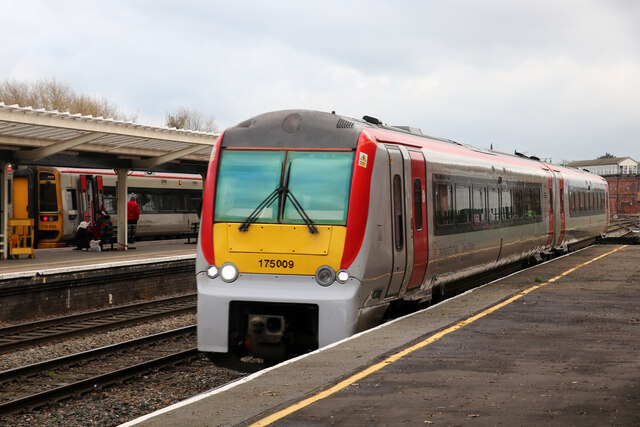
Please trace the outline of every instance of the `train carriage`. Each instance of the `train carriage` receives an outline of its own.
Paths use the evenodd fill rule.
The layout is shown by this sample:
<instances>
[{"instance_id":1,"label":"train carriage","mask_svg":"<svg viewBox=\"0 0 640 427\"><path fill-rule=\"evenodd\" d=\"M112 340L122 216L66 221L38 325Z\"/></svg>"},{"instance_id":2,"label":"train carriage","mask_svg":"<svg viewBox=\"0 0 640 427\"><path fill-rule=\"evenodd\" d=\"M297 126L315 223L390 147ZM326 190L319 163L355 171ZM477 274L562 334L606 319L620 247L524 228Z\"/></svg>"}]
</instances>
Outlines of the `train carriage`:
<instances>
[{"instance_id":1,"label":"train carriage","mask_svg":"<svg viewBox=\"0 0 640 427\"><path fill-rule=\"evenodd\" d=\"M198 290L198 348L213 355L232 353L278 359L328 344L377 324L390 306L402 300L428 300L456 280L588 242L603 233L607 228L606 182L598 176L526 158L482 149L424 135L410 128L390 127L369 116L359 120L322 112L291 110L259 115L223 132L213 152L203 199L202 220L196 266Z\"/></svg>"},{"instance_id":2,"label":"train carriage","mask_svg":"<svg viewBox=\"0 0 640 427\"><path fill-rule=\"evenodd\" d=\"M102 209L111 215L117 215L116 190L117 176L113 170L93 169L40 167L30 166L11 171L12 194L10 207L12 218L34 218L36 247L45 248L65 246L72 240L81 221L92 222L95 209ZM128 178L128 191L140 205L141 213L137 226L136 237L150 238L180 236L191 231L194 223L198 223L202 196L202 176L193 174L151 173L131 171Z\"/></svg>"}]
</instances>

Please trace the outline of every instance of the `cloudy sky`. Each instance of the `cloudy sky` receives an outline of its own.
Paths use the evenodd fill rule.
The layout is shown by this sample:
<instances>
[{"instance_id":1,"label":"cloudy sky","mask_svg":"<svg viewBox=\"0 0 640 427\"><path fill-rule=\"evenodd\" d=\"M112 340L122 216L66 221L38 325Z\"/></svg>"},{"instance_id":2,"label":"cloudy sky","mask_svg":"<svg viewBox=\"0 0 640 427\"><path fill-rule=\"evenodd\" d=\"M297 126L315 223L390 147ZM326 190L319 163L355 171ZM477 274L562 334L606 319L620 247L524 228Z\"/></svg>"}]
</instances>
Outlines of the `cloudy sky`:
<instances>
[{"instance_id":1,"label":"cloudy sky","mask_svg":"<svg viewBox=\"0 0 640 427\"><path fill-rule=\"evenodd\" d=\"M515 150L555 161L593 159L607 152L640 160L640 0L552 0L518 1L505 0L461 1L457 0L275 1L142 1L0 0L0 25L4 40L0 45L0 80L31 81L54 78L71 86L76 92L108 98L126 114L137 114L138 122L163 126L165 114L183 106L214 116L221 129L263 112L294 108L331 111L351 117L374 116L391 125L412 125L425 133L511 153Z\"/></svg>"}]
</instances>

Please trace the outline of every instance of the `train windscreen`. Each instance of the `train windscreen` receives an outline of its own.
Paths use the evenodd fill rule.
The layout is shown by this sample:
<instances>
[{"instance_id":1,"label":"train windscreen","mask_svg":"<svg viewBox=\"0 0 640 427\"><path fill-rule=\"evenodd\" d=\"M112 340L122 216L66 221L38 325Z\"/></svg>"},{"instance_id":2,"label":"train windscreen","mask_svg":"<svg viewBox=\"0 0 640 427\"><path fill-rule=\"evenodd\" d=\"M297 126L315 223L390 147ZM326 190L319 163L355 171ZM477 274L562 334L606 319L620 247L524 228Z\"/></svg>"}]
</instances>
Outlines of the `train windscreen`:
<instances>
[{"instance_id":1,"label":"train windscreen","mask_svg":"<svg viewBox=\"0 0 640 427\"><path fill-rule=\"evenodd\" d=\"M54 174L49 172L41 172L39 175L39 208L41 212L57 212L58 208L57 187Z\"/></svg>"},{"instance_id":2,"label":"train windscreen","mask_svg":"<svg viewBox=\"0 0 640 427\"><path fill-rule=\"evenodd\" d=\"M217 184L215 211L215 222L245 222L250 218L250 222L273 223L307 223L308 219L317 224L346 225L348 203L354 157L353 151L328 151L324 152L298 151L245 151L225 150L221 154Z\"/></svg>"}]
</instances>

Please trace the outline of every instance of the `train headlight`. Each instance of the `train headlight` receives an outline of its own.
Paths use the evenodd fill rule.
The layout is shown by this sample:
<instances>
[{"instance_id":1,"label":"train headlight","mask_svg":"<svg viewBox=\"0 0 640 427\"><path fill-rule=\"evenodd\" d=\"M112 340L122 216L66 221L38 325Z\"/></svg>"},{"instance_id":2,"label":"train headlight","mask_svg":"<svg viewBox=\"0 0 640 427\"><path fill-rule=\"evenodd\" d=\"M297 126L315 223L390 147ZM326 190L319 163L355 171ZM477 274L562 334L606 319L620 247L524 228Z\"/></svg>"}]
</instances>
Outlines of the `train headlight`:
<instances>
[{"instance_id":1,"label":"train headlight","mask_svg":"<svg viewBox=\"0 0 640 427\"><path fill-rule=\"evenodd\" d=\"M234 264L230 263L224 263L220 269L220 275L223 281L230 283L237 279L239 273L237 268Z\"/></svg>"},{"instance_id":2,"label":"train headlight","mask_svg":"<svg viewBox=\"0 0 640 427\"><path fill-rule=\"evenodd\" d=\"M322 286L328 286L332 284L335 280L336 276L334 270L329 266L324 265L318 268L316 272L315 277L316 282Z\"/></svg>"},{"instance_id":3,"label":"train headlight","mask_svg":"<svg viewBox=\"0 0 640 427\"><path fill-rule=\"evenodd\" d=\"M347 282L348 281L350 276L348 271L346 270L340 270L336 275L336 279L339 283L343 284Z\"/></svg>"},{"instance_id":4,"label":"train headlight","mask_svg":"<svg viewBox=\"0 0 640 427\"><path fill-rule=\"evenodd\" d=\"M215 279L218 276L219 272L218 268L214 265L210 265L207 269L206 272L207 276L211 279Z\"/></svg>"}]
</instances>

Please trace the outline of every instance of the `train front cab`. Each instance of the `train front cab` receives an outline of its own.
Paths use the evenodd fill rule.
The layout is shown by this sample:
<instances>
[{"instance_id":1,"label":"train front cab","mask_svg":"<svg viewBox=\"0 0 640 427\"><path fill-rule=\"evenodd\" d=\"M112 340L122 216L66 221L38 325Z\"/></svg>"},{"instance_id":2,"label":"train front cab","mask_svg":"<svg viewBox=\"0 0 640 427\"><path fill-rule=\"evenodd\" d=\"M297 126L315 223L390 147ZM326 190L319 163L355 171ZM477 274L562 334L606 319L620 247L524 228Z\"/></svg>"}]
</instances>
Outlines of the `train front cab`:
<instances>
[{"instance_id":1,"label":"train front cab","mask_svg":"<svg viewBox=\"0 0 640 427\"><path fill-rule=\"evenodd\" d=\"M317 348L355 333L361 290L359 280L342 267L347 237L347 217L357 195L351 188L352 179L360 180L358 168L353 166L357 155L354 149L275 149L255 150L225 148L217 150L213 165L217 165L216 179L207 179L204 200L197 270L198 297L198 347L203 352L249 354L270 359L278 359ZM215 210L212 202L215 187ZM206 226L213 223L209 232Z\"/></svg>"},{"instance_id":2,"label":"train front cab","mask_svg":"<svg viewBox=\"0 0 640 427\"><path fill-rule=\"evenodd\" d=\"M57 247L63 236L63 229L64 225L60 189L60 173L53 168L35 167L19 168L13 172L13 189L12 193L13 217L23 219L34 218L35 238L38 248Z\"/></svg>"}]
</instances>

